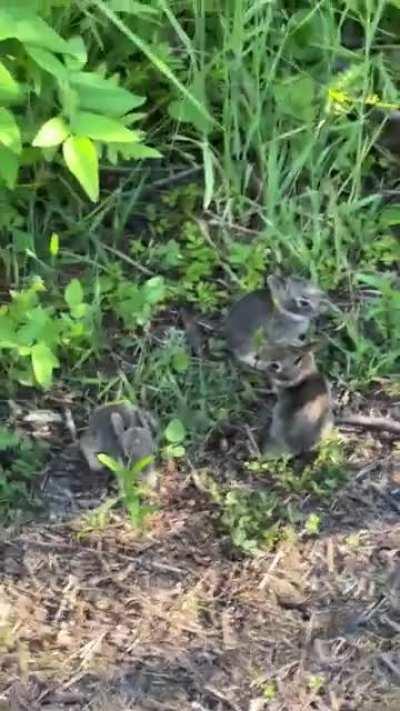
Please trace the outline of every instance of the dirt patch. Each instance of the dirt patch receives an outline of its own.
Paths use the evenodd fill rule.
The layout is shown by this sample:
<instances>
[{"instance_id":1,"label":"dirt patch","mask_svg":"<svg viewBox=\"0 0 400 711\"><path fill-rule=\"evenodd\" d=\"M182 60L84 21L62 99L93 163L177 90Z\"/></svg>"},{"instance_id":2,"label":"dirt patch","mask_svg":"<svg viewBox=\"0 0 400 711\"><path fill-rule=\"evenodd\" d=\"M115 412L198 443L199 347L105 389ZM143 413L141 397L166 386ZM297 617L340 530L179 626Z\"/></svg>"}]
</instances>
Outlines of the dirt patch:
<instances>
[{"instance_id":1,"label":"dirt patch","mask_svg":"<svg viewBox=\"0 0 400 711\"><path fill-rule=\"evenodd\" d=\"M258 559L246 559L232 553L215 531L213 507L182 477L169 480L162 512L155 517L148 533L139 537L120 514L114 515L104 530L92 530L80 513L66 522L32 524L21 529L4 531L1 538L1 571L0 641L2 652L0 687L3 709L134 709L252 711L267 708L274 711L399 709L400 703L400 503L396 492L398 461L391 454L361 471L325 509L326 526L317 539L301 537L294 542L283 541Z\"/></svg>"}]
</instances>

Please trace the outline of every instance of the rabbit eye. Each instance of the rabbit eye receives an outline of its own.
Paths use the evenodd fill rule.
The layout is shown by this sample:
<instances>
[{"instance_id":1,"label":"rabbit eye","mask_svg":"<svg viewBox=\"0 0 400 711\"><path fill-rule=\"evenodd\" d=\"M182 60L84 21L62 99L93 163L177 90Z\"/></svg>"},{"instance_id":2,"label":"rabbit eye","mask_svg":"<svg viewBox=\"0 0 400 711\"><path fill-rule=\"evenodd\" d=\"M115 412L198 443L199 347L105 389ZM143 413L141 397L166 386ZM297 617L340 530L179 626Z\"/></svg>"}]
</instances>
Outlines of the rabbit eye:
<instances>
[{"instance_id":1,"label":"rabbit eye","mask_svg":"<svg viewBox=\"0 0 400 711\"><path fill-rule=\"evenodd\" d=\"M281 366L279 362L271 362L269 365L269 369L274 372L278 372L281 370Z\"/></svg>"},{"instance_id":2,"label":"rabbit eye","mask_svg":"<svg viewBox=\"0 0 400 711\"><path fill-rule=\"evenodd\" d=\"M297 303L298 307L303 308L309 308L311 305L311 303L309 299L302 297L301 297L297 299Z\"/></svg>"}]
</instances>

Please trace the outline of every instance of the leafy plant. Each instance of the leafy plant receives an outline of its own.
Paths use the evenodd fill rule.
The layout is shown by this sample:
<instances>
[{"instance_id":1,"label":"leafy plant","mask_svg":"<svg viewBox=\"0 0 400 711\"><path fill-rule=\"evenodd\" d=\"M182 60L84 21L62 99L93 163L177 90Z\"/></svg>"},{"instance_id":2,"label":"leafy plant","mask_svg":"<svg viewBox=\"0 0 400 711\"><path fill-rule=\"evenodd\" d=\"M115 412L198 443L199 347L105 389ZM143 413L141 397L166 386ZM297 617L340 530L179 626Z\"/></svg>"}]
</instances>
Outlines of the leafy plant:
<instances>
[{"instance_id":1,"label":"leafy plant","mask_svg":"<svg viewBox=\"0 0 400 711\"><path fill-rule=\"evenodd\" d=\"M270 462L267 466L273 478L284 491L303 494L310 493L320 498L329 497L340 487L344 484L347 478L346 457L345 450L341 438L335 432L320 443L318 451L312 461L304 466L299 470L293 466L293 461L283 458L274 462L272 467Z\"/></svg>"},{"instance_id":2,"label":"leafy plant","mask_svg":"<svg viewBox=\"0 0 400 711\"><path fill-rule=\"evenodd\" d=\"M229 534L234 546L248 554L255 555L278 540L282 535L281 525L285 517L278 494L273 491L257 490L251 490L237 486L227 489L220 485L214 476L208 471L193 472L194 480L198 488L205 493L207 493L218 509L218 525L223 532Z\"/></svg>"},{"instance_id":3,"label":"leafy plant","mask_svg":"<svg viewBox=\"0 0 400 711\"><path fill-rule=\"evenodd\" d=\"M167 289L164 278L160 276L151 277L142 283L135 283L123 277L118 268L113 275L100 277L100 289L104 299L104 308L110 307L122 321L125 327L130 328L138 326L145 326L150 321L156 310L165 300L167 295Z\"/></svg>"},{"instance_id":4,"label":"leafy plant","mask_svg":"<svg viewBox=\"0 0 400 711\"><path fill-rule=\"evenodd\" d=\"M14 6L0 0L0 177L8 189L15 189L21 166L33 166L39 161L63 162L93 202L99 198L99 158L104 153L114 164L120 155L125 158L159 157L159 152L143 144L143 132L130 128L141 116L133 111L144 103L145 98L120 87L117 76L107 78L105 69L87 70L88 54L81 36L72 36L65 40L52 26L57 14L57 2L49 2L49 22L43 18L36 1Z\"/></svg>"},{"instance_id":5,"label":"leafy plant","mask_svg":"<svg viewBox=\"0 0 400 711\"><path fill-rule=\"evenodd\" d=\"M15 517L16 511L24 511L38 507L39 503L33 493L33 484L35 476L40 472L45 460L47 448L42 444L38 444L22 434L11 430L5 426L0 426L0 451L1 455L0 474L0 510L5 519Z\"/></svg>"},{"instance_id":6,"label":"leafy plant","mask_svg":"<svg viewBox=\"0 0 400 711\"><path fill-rule=\"evenodd\" d=\"M9 379L11 384L13 380L25 385L38 385L45 389L51 386L54 372L60 365L59 355L78 354L82 349L92 349L95 332L91 308L84 300L82 287L77 279L73 279L67 286L65 292L65 307L58 310L53 306L44 304L42 299L47 290L43 281L37 277L26 290L11 292L11 302L3 305L0 312L0 362Z\"/></svg>"},{"instance_id":7,"label":"leafy plant","mask_svg":"<svg viewBox=\"0 0 400 711\"><path fill-rule=\"evenodd\" d=\"M163 452L164 456L168 458L178 458L183 457L185 453L185 449L182 443L184 442L186 435L186 430L181 420L177 418L173 418L164 430L164 436L168 443Z\"/></svg>"},{"instance_id":8,"label":"leafy plant","mask_svg":"<svg viewBox=\"0 0 400 711\"><path fill-rule=\"evenodd\" d=\"M229 491L223 496L221 507L221 525L229 533L234 545L247 553L255 554L281 537L280 529L281 505L278 495L273 492L263 491L247 491L237 488Z\"/></svg>"},{"instance_id":9,"label":"leafy plant","mask_svg":"<svg viewBox=\"0 0 400 711\"><path fill-rule=\"evenodd\" d=\"M115 475L119 488L120 500L127 510L131 522L134 527L139 528L143 527L148 516L155 511L154 505L145 504L145 498L148 493L145 486L140 481L140 473L146 466L152 462L153 457L147 457L137 462L132 467L124 467L111 457L105 454L99 454L98 459L104 465Z\"/></svg>"}]
</instances>

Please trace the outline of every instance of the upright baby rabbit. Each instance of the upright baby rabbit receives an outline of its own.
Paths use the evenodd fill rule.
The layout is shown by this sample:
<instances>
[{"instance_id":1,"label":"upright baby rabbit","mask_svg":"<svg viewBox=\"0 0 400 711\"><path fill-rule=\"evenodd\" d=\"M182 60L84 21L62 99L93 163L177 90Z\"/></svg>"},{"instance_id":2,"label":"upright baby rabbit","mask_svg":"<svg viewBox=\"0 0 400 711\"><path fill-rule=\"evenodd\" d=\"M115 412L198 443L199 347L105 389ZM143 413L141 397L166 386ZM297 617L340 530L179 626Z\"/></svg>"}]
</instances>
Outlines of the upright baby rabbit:
<instances>
[{"instance_id":1,"label":"upright baby rabbit","mask_svg":"<svg viewBox=\"0 0 400 711\"><path fill-rule=\"evenodd\" d=\"M263 346L267 344L301 344L309 328L311 320L318 315L324 296L320 289L308 281L297 277L279 277L271 274L267 279L267 287L247 294L234 304L227 316L225 330L228 347L239 361L260 370L264 370L266 365L262 358Z\"/></svg>"},{"instance_id":2,"label":"upright baby rabbit","mask_svg":"<svg viewBox=\"0 0 400 711\"><path fill-rule=\"evenodd\" d=\"M323 375L319 373L312 350L312 344L297 347L291 346L277 346L265 347L263 355L266 365L266 369L276 393L277 400L273 410L271 424L262 444L263 456L272 457L286 455L294 456L313 449L322 437L328 433L333 424L333 418L329 386Z\"/></svg>"},{"instance_id":3,"label":"upright baby rabbit","mask_svg":"<svg viewBox=\"0 0 400 711\"><path fill-rule=\"evenodd\" d=\"M150 414L126 402L99 406L90 417L88 427L80 441L80 447L91 471L101 471L103 466L96 456L101 453L109 455L124 465L131 465L149 456L154 456L155 450L155 438L156 422ZM140 473L141 479L148 485L154 488L157 484L157 473L153 464L148 464Z\"/></svg>"}]
</instances>

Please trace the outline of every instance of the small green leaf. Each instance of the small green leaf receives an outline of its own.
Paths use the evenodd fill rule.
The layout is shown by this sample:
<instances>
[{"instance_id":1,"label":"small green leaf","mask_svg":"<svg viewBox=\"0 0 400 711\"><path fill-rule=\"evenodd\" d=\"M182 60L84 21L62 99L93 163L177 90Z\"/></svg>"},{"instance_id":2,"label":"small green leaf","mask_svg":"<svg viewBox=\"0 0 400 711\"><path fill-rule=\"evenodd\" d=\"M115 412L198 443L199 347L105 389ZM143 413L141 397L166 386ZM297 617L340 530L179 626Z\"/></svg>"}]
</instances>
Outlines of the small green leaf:
<instances>
[{"instance_id":1,"label":"small green leaf","mask_svg":"<svg viewBox=\"0 0 400 711\"><path fill-rule=\"evenodd\" d=\"M7 187L12 190L16 184L18 174L19 166L20 165L18 156L8 149L0 145L0 176L4 181Z\"/></svg>"},{"instance_id":2,"label":"small green leaf","mask_svg":"<svg viewBox=\"0 0 400 711\"><path fill-rule=\"evenodd\" d=\"M56 257L58 255L59 249L59 235L56 233L52 233L50 240L49 247L49 251L52 257Z\"/></svg>"},{"instance_id":3,"label":"small green leaf","mask_svg":"<svg viewBox=\"0 0 400 711\"><path fill-rule=\"evenodd\" d=\"M169 423L165 430L164 435L168 442L174 444L179 444L184 440L186 435L186 431L184 426L180 419L174 417Z\"/></svg>"},{"instance_id":4,"label":"small green leaf","mask_svg":"<svg viewBox=\"0 0 400 711\"><path fill-rule=\"evenodd\" d=\"M60 117L54 117L43 124L36 135L32 143L33 147L51 147L60 145L68 136L70 132L64 120Z\"/></svg>"},{"instance_id":5,"label":"small green leaf","mask_svg":"<svg viewBox=\"0 0 400 711\"><path fill-rule=\"evenodd\" d=\"M65 300L70 308L74 308L81 304L84 298L84 293L80 282L76 277L70 281L65 290Z\"/></svg>"},{"instance_id":6,"label":"small green leaf","mask_svg":"<svg viewBox=\"0 0 400 711\"><path fill-rule=\"evenodd\" d=\"M321 517L315 513L310 513L305 523L305 528L306 532L310 535L316 535L319 533L321 522Z\"/></svg>"},{"instance_id":7,"label":"small green leaf","mask_svg":"<svg viewBox=\"0 0 400 711\"><path fill-rule=\"evenodd\" d=\"M71 313L72 317L79 320L80 319L84 318L88 312L89 308L89 304L83 302L73 307L71 307Z\"/></svg>"},{"instance_id":8,"label":"small green leaf","mask_svg":"<svg viewBox=\"0 0 400 711\"><path fill-rule=\"evenodd\" d=\"M0 143L17 155L21 154L22 148L20 130L12 113L8 109L0 108Z\"/></svg>"},{"instance_id":9,"label":"small green leaf","mask_svg":"<svg viewBox=\"0 0 400 711\"><path fill-rule=\"evenodd\" d=\"M45 343L37 343L31 349L31 358L33 371L35 378L39 385L45 388L50 387L52 380L53 370L59 366L59 361L51 349Z\"/></svg>"},{"instance_id":10,"label":"small green leaf","mask_svg":"<svg viewBox=\"0 0 400 711\"><path fill-rule=\"evenodd\" d=\"M190 364L190 360L188 355L184 349L178 351L173 355L172 364L175 371L183 373L187 371Z\"/></svg>"},{"instance_id":11,"label":"small green leaf","mask_svg":"<svg viewBox=\"0 0 400 711\"><path fill-rule=\"evenodd\" d=\"M1 103L5 104L18 102L23 96L22 88L14 79L4 64L0 62L0 99Z\"/></svg>"},{"instance_id":12,"label":"small green leaf","mask_svg":"<svg viewBox=\"0 0 400 711\"><path fill-rule=\"evenodd\" d=\"M116 474L119 474L121 471L121 466L116 460L109 456L103 453L98 453L97 457L100 463L102 464L111 471Z\"/></svg>"},{"instance_id":13,"label":"small green leaf","mask_svg":"<svg viewBox=\"0 0 400 711\"><path fill-rule=\"evenodd\" d=\"M180 458L184 456L185 454L185 448L181 445L169 444L164 448L163 453L163 457L169 459L176 458Z\"/></svg>"},{"instance_id":14,"label":"small green leaf","mask_svg":"<svg viewBox=\"0 0 400 711\"><path fill-rule=\"evenodd\" d=\"M97 202L99 195L99 182L98 159L96 150L92 142L89 138L81 137L70 137L63 143L63 154L66 165L81 185L89 197L93 202Z\"/></svg>"},{"instance_id":15,"label":"small green leaf","mask_svg":"<svg viewBox=\"0 0 400 711\"><path fill-rule=\"evenodd\" d=\"M118 120L90 112L78 111L74 116L71 124L73 133L79 136L86 136L92 139L109 143L131 143L139 140L140 134L127 128Z\"/></svg>"},{"instance_id":16,"label":"small green leaf","mask_svg":"<svg viewBox=\"0 0 400 711\"><path fill-rule=\"evenodd\" d=\"M146 303L153 305L161 301L165 298L166 292L165 279L161 276L156 276L151 278L146 281L143 287L143 292L144 298Z\"/></svg>"},{"instance_id":17,"label":"small green leaf","mask_svg":"<svg viewBox=\"0 0 400 711\"><path fill-rule=\"evenodd\" d=\"M61 81L67 81L68 75L67 70L60 60L55 57L52 53L45 49L38 47L33 47L25 46L26 51L32 58L42 69L51 74Z\"/></svg>"}]
</instances>

